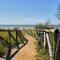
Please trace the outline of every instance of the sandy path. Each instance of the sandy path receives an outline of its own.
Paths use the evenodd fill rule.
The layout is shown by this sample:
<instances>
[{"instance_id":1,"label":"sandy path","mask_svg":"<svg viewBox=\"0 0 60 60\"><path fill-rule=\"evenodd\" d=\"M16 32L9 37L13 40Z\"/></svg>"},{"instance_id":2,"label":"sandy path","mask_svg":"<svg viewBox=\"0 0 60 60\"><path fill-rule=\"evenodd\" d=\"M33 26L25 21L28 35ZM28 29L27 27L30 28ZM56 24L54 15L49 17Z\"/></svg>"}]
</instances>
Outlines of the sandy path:
<instances>
[{"instance_id":1,"label":"sandy path","mask_svg":"<svg viewBox=\"0 0 60 60\"><path fill-rule=\"evenodd\" d=\"M28 42L16 55L11 59L14 60L36 60L35 56L36 54L36 48L35 50L36 46L34 43L35 39L33 37L26 34L25 33L25 37L28 41Z\"/></svg>"}]
</instances>

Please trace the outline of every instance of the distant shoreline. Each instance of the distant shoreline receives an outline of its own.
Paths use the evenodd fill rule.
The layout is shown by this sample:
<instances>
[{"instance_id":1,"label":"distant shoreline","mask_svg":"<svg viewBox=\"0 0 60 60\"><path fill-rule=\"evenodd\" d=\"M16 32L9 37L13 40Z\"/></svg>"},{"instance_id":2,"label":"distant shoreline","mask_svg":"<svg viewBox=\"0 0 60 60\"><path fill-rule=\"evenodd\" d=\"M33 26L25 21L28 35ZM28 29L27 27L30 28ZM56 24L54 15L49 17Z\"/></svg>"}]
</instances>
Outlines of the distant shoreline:
<instances>
[{"instance_id":1,"label":"distant shoreline","mask_svg":"<svg viewBox=\"0 0 60 60\"><path fill-rule=\"evenodd\" d=\"M14 28L19 29L23 29L24 28L29 29L33 29L35 25L0 25L0 29L16 29Z\"/></svg>"}]
</instances>

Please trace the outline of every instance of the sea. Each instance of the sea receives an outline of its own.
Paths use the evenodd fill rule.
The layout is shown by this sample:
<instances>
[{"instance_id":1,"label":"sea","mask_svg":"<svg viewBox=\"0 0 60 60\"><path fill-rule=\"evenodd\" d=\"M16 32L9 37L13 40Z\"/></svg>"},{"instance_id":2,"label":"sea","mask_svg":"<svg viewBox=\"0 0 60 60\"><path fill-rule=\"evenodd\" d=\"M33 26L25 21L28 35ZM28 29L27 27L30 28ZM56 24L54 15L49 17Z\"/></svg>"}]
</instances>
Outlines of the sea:
<instances>
[{"instance_id":1,"label":"sea","mask_svg":"<svg viewBox=\"0 0 60 60\"><path fill-rule=\"evenodd\" d=\"M34 26L36 25L0 25L0 29L34 29Z\"/></svg>"}]
</instances>

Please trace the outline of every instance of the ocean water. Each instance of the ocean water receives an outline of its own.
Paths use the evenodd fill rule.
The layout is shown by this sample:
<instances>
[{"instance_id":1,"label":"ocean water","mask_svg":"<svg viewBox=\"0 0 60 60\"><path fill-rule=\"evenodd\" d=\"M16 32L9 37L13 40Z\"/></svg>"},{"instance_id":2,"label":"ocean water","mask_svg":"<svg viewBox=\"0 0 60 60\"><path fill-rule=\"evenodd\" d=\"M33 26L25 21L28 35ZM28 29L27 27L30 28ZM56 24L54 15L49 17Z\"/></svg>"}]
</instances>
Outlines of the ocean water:
<instances>
[{"instance_id":1,"label":"ocean water","mask_svg":"<svg viewBox=\"0 0 60 60\"><path fill-rule=\"evenodd\" d=\"M0 29L34 29L34 25L0 25Z\"/></svg>"}]
</instances>

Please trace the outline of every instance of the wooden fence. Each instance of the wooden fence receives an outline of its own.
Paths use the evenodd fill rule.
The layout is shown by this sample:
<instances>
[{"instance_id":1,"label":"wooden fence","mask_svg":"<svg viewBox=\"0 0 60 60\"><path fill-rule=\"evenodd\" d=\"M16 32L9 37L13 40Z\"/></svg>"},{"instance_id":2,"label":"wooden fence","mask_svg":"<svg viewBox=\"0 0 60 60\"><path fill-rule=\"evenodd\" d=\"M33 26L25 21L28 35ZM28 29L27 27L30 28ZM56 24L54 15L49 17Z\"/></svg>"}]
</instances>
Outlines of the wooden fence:
<instances>
[{"instance_id":1,"label":"wooden fence","mask_svg":"<svg viewBox=\"0 0 60 60\"><path fill-rule=\"evenodd\" d=\"M27 41L24 37L24 36L21 31L22 30L2 30L1 28L0 32L7 32L8 34L9 39L8 37L8 39L10 43L12 42L11 38L15 41L16 45L15 45L18 49L15 51L16 52L11 55L11 51L12 47L11 44L7 44L6 42L8 50L7 55L6 57L0 56L1 57L7 60L11 60L12 58L19 50L21 48L27 43ZM18 41L18 36L21 41L22 43L21 47ZM15 32L16 37L15 38L11 32ZM4 41L4 39L2 35L0 39L0 40ZM1 38L2 38L2 39L1 40Z\"/></svg>"},{"instance_id":2,"label":"wooden fence","mask_svg":"<svg viewBox=\"0 0 60 60\"><path fill-rule=\"evenodd\" d=\"M48 50L50 58L49 60L60 60L60 33L58 29L54 30L55 31L47 30L43 30L37 29L39 30L26 30L24 31L30 34L30 35L38 37L37 38L37 40L40 44L41 40L40 41L42 33L43 35L43 39L44 37L43 41L44 45L44 49L46 50L46 48L45 47L48 46ZM23 46L27 43L27 39L26 41L24 37L25 36L23 36L21 31L19 30L0 30L0 32L5 31L3 32L8 32L9 40L11 43L11 37L16 43L16 45L18 49L20 48L17 40L18 40L18 36L23 44ZM17 53L15 52L11 57L10 53L11 55L11 47L12 46L8 45L8 51L7 55L5 59L8 60L9 60ZM52 48L49 34L50 32L54 34L54 44L55 42L53 49ZM16 38L10 33L12 32L15 31L16 33ZM24 39L26 42L25 44ZM22 40L22 38L23 38L23 39Z\"/></svg>"},{"instance_id":3,"label":"wooden fence","mask_svg":"<svg viewBox=\"0 0 60 60\"><path fill-rule=\"evenodd\" d=\"M48 49L50 58L49 60L60 60L60 33L58 29L54 30L44 30L37 29L33 30L26 30L27 33L31 35L31 34L36 36L37 38L37 42L41 37L40 38L41 34L42 31L43 35L44 39L43 38L44 42L43 40L44 44L44 49L47 49L45 48L47 44L48 45ZM53 33L54 37L53 35L54 41L54 45L52 50L52 48L50 38L49 33ZM40 41L41 43L41 40Z\"/></svg>"}]
</instances>

